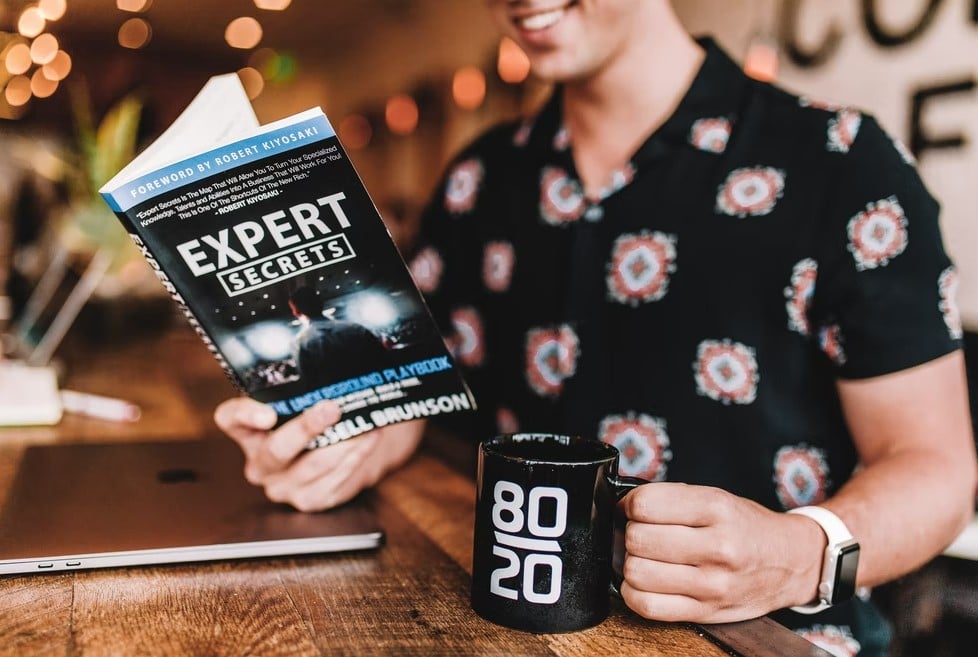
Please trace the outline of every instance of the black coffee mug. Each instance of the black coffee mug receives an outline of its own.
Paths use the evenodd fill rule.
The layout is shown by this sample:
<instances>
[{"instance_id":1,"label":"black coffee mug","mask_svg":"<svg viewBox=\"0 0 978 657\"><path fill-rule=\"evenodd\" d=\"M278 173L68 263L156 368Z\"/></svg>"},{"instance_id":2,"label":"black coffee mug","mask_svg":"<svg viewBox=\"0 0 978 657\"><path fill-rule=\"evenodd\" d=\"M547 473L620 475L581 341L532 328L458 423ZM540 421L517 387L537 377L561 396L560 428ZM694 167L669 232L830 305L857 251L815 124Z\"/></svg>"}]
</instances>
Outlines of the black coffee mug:
<instances>
[{"instance_id":1,"label":"black coffee mug","mask_svg":"<svg viewBox=\"0 0 978 657\"><path fill-rule=\"evenodd\" d=\"M619 453L614 446L582 437L534 433L504 434L482 442L479 451L471 601L473 609L483 618L504 626L539 633L569 632L595 626L607 617L613 583L618 584L622 575L613 573L614 532L617 501L629 491L647 480L617 476Z\"/></svg>"}]
</instances>

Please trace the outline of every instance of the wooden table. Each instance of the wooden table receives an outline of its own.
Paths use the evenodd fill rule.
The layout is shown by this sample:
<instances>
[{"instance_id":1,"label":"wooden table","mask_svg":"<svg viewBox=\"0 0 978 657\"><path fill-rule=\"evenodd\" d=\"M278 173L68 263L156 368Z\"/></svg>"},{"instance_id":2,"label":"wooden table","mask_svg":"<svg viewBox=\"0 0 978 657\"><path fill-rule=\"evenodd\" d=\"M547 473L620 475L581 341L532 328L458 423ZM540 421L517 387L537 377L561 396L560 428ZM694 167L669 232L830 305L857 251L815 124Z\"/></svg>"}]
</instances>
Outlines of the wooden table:
<instances>
[{"instance_id":1,"label":"wooden table","mask_svg":"<svg viewBox=\"0 0 978 657\"><path fill-rule=\"evenodd\" d=\"M474 487L456 453L441 457L445 438L435 438L409 464L368 493L388 538L383 548L369 552L0 577L0 656L197 655L582 655L720 657L724 655L813 657L828 654L768 619L707 627L646 621L616 602L608 620L595 628L570 634L538 635L504 629L480 619L469 607ZM68 384L89 392L127 396L143 405L144 417L136 424L119 424L68 416L56 429L0 430L0 503L25 446L36 442L219 438L209 416L215 402L233 393L217 367L192 334L179 328L144 344L129 344L110 349L82 350L68 362Z\"/></svg>"}]
</instances>

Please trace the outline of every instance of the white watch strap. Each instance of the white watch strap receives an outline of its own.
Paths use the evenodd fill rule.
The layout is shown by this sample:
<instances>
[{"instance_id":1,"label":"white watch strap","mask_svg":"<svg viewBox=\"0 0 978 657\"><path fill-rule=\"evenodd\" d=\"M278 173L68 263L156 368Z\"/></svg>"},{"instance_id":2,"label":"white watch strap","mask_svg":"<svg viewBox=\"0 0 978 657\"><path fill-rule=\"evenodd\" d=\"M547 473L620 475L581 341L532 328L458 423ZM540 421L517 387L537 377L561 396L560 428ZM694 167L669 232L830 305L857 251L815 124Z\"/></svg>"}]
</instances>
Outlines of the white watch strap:
<instances>
[{"instance_id":1,"label":"white watch strap","mask_svg":"<svg viewBox=\"0 0 978 657\"><path fill-rule=\"evenodd\" d=\"M822 529L827 539L826 552L832 550L834 546L853 539L853 536L841 519L835 514L827 509L817 506L803 506L787 510L787 513L803 515L815 521ZM819 598L817 601L811 604L790 608L794 611L806 614L813 614L824 610L832 606L827 602ZM821 573L819 591L826 577L832 575L824 572L825 564L824 559Z\"/></svg>"},{"instance_id":2,"label":"white watch strap","mask_svg":"<svg viewBox=\"0 0 978 657\"><path fill-rule=\"evenodd\" d=\"M817 506L804 506L788 510L787 513L791 513L804 515L810 518L820 525L827 537L829 546L853 539L851 532L837 515L825 508Z\"/></svg>"}]
</instances>

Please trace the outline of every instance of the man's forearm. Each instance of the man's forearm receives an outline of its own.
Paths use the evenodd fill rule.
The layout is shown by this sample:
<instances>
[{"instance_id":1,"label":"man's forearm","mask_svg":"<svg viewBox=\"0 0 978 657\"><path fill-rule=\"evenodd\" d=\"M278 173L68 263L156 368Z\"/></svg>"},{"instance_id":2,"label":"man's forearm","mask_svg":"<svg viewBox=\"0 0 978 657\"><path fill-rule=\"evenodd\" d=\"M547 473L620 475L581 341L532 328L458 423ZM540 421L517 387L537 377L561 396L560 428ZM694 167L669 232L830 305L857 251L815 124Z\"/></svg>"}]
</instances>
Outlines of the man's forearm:
<instances>
[{"instance_id":1,"label":"man's forearm","mask_svg":"<svg viewBox=\"0 0 978 657\"><path fill-rule=\"evenodd\" d=\"M860 543L861 551L857 582L859 586L874 586L905 574L919 567L941 552L962 530L974 514L975 490L975 461L967 459L957 459L923 449L904 451L888 456L861 470L832 498L823 504L841 518Z\"/></svg>"}]
</instances>

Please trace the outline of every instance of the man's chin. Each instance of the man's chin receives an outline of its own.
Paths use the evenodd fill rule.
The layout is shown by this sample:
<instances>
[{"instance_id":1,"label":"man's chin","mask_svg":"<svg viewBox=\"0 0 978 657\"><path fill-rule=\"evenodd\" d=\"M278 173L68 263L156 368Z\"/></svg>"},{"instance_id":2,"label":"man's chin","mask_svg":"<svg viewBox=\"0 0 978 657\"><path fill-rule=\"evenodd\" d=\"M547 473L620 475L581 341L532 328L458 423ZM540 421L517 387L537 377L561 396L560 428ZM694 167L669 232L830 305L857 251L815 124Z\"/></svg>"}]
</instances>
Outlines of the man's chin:
<instances>
[{"instance_id":1,"label":"man's chin","mask_svg":"<svg viewBox=\"0 0 978 657\"><path fill-rule=\"evenodd\" d=\"M531 75L544 82L560 84L565 83L571 83L589 77L591 71L586 69L578 62L569 57L543 57L532 61L531 68Z\"/></svg>"}]
</instances>

